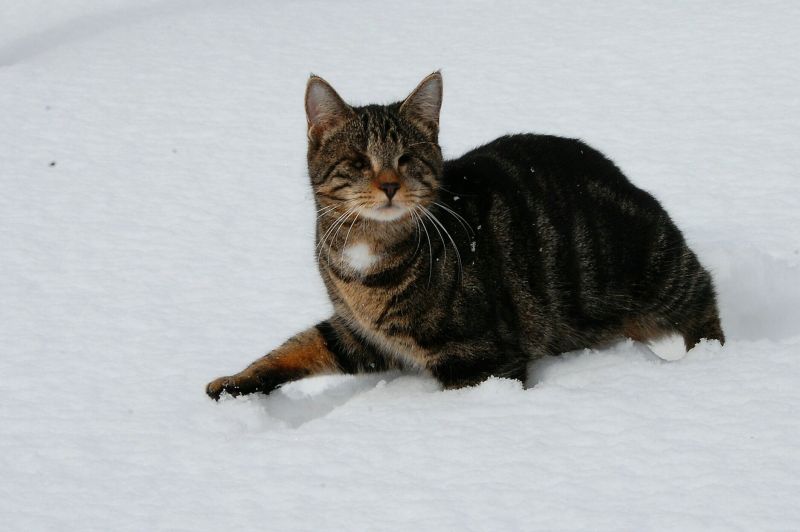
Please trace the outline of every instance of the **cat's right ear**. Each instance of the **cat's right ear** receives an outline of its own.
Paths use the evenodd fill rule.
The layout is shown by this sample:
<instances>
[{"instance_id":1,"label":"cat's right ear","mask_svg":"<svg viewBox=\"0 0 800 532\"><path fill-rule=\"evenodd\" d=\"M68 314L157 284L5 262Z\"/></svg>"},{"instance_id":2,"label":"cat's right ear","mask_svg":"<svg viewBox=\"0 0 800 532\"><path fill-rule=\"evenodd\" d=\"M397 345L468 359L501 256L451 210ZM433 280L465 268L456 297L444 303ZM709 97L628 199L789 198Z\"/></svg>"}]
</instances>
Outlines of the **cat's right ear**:
<instances>
[{"instance_id":1,"label":"cat's right ear","mask_svg":"<svg viewBox=\"0 0 800 532\"><path fill-rule=\"evenodd\" d=\"M324 138L325 134L346 120L353 118L354 112L325 80L312 74L308 81L305 96L305 106L307 118L309 140L318 144Z\"/></svg>"},{"instance_id":2,"label":"cat's right ear","mask_svg":"<svg viewBox=\"0 0 800 532\"><path fill-rule=\"evenodd\" d=\"M424 131L435 139L439 129L439 116L442 103L442 95L443 91L442 76L439 70L426 77L402 103L399 112L418 125Z\"/></svg>"}]
</instances>

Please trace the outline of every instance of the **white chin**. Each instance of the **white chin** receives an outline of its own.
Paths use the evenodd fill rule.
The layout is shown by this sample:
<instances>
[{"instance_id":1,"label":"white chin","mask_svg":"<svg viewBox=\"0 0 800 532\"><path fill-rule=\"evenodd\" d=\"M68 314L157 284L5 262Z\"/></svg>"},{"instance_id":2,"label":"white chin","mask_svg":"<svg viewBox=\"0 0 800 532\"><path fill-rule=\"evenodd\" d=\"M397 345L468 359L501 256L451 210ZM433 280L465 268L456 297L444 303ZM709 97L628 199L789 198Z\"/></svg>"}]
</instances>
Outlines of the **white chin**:
<instances>
[{"instance_id":1,"label":"white chin","mask_svg":"<svg viewBox=\"0 0 800 532\"><path fill-rule=\"evenodd\" d=\"M386 222L398 219L405 215L408 211L408 209L396 206L384 207L370 208L361 210L360 214L365 217L373 220Z\"/></svg>"}]
</instances>

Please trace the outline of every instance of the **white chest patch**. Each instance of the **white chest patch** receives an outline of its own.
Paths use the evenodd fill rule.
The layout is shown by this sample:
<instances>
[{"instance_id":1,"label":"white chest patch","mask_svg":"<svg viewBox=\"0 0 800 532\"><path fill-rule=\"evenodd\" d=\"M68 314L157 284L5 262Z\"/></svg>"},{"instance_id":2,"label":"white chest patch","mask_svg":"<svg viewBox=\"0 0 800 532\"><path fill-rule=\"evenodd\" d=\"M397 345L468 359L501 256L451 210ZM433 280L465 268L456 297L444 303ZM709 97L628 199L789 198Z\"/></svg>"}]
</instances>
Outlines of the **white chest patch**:
<instances>
[{"instance_id":1,"label":"white chest patch","mask_svg":"<svg viewBox=\"0 0 800 532\"><path fill-rule=\"evenodd\" d=\"M370 246L365 243L357 243L347 247L342 253L344 259L352 268L358 271L363 272L375 263L378 259L377 255L373 254Z\"/></svg>"}]
</instances>

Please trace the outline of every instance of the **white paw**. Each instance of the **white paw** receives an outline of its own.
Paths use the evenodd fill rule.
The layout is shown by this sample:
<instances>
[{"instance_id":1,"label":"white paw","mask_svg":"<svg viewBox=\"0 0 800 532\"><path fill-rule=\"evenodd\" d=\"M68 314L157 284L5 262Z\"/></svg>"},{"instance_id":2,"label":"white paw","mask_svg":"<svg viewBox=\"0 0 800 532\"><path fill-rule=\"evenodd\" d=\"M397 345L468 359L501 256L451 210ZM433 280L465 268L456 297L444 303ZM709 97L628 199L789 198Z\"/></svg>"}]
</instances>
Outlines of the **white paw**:
<instances>
[{"instance_id":1,"label":"white paw","mask_svg":"<svg viewBox=\"0 0 800 532\"><path fill-rule=\"evenodd\" d=\"M677 333L673 333L656 340L648 341L646 344L649 349L660 358L667 361L674 361L683 358L686 354L686 350L683 336Z\"/></svg>"}]
</instances>

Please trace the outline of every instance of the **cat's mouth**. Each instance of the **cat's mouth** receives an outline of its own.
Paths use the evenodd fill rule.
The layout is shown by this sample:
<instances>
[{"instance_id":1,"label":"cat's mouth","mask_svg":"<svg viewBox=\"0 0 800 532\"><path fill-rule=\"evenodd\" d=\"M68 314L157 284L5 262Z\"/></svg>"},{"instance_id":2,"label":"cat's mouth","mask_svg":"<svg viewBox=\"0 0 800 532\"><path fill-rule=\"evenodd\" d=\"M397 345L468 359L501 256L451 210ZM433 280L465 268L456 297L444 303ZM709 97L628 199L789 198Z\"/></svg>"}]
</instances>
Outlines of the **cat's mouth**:
<instances>
[{"instance_id":1,"label":"cat's mouth","mask_svg":"<svg viewBox=\"0 0 800 532\"><path fill-rule=\"evenodd\" d=\"M407 206L399 204L398 202L387 202L380 205L362 208L360 213L365 217L373 220L386 222L399 219L409 214L410 210Z\"/></svg>"}]
</instances>

